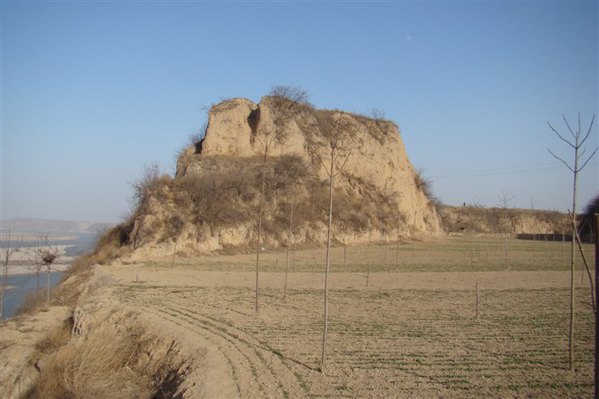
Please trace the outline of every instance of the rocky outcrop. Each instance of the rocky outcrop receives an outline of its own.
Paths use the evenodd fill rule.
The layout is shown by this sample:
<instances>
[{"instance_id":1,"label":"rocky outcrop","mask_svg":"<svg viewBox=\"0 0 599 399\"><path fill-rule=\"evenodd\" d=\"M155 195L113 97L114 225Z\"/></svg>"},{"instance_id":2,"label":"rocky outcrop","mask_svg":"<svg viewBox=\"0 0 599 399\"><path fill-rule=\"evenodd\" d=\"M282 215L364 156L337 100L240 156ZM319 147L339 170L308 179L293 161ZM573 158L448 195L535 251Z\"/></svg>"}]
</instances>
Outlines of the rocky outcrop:
<instances>
[{"instance_id":1,"label":"rocky outcrop","mask_svg":"<svg viewBox=\"0 0 599 399\"><path fill-rule=\"evenodd\" d=\"M373 241L395 240L399 236L429 236L443 233L435 206L419 184L420 180L409 160L397 126L391 122L338 111L318 111L308 106L299 106L285 123L282 135L271 141L267 154L269 195L265 209L266 228L263 241L269 246L285 245L291 239L286 229L290 190L293 185L299 212L292 235L296 242L312 241L318 243L325 239L326 201L321 201L327 194L326 182L328 177L321 161L329 159L329 149L324 138L326 134L318 123L317 114L343 120L351 134L345 148L350 155L335 183L335 197L338 208L333 238L346 243L362 243ZM204 252L226 247L246 245L255 239L255 224L260 185L265 142L280 125L276 100L266 96L259 104L240 98L225 101L210 108L207 130L203 140L183 150L178 160L176 176L172 182L153 188L154 192L142 211L137 213L135 233L130 240L135 245L137 254L164 253L187 249ZM212 201L228 201L231 217L211 220L206 209L209 205L203 203L213 194ZM300 165L304 172L300 178L288 171L293 165ZM179 226L167 235L159 232L174 225ZM216 191L205 193L208 186L213 186ZM224 188L222 181L234 179ZM284 184L279 181L284 174Z\"/></svg>"}]
</instances>

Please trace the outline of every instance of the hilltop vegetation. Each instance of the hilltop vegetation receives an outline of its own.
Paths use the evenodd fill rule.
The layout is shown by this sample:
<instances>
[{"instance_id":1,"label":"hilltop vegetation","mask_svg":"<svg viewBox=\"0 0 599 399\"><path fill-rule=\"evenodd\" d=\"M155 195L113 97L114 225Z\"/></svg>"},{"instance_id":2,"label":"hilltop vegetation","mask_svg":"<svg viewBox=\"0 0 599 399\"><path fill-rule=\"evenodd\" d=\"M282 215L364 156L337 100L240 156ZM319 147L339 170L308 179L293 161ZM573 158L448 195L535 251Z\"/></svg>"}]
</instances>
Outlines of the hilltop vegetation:
<instances>
[{"instance_id":1,"label":"hilltop vegetation","mask_svg":"<svg viewBox=\"0 0 599 399\"><path fill-rule=\"evenodd\" d=\"M506 209L497 207L487 208L476 206L440 206L439 210L444 229L448 233L456 232L481 233L536 234L566 234L570 229L570 222L567 214L555 211L518 209Z\"/></svg>"}]
</instances>

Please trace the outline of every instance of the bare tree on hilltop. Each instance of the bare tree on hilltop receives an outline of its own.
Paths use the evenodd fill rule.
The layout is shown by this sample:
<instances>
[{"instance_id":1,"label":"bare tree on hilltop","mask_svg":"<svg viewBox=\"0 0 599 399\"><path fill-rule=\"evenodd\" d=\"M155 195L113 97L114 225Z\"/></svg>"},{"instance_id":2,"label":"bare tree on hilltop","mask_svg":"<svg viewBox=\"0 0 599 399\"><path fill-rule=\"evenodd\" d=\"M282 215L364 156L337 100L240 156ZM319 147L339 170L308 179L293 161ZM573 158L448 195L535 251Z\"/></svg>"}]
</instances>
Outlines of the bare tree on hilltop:
<instances>
[{"instance_id":1,"label":"bare tree on hilltop","mask_svg":"<svg viewBox=\"0 0 599 399\"><path fill-rule=\"evenodd\" d=\"M574 150L574 155L573 166L549 149L548 150L551 155L565 165L567 169L571 171L573 175L572 204L572 219L571 223L572 229L572 235L570 265L571 276L570 287L570 316L569 339L569 365L570 371L574 371L574 326L575 304L575 288L574 283L575 261L575 238L577 234L575 219L576 218L577 196L577 178L579 174L598 151L599 147L594 150L586 159L583 158L586 150L583 146L590 135L594 124L595 114L592 118L587 133L583 136L581 128L581 121L580 114L578 114L578 124L576 132L572 129L568 121L564 115L561 115L570 134L571 138L566 138L559 132L548 122L548 126L556 135L561 140Z\"/></svg>"},{"instance_id":2,"label":"bare tree on hilltop","mask_svg":"<svg viewBox=\"0 0 599 399\"><path fill-rule=\"evenodd\" d=\"M351 155L354 142L355 128L350 120L340 113L333 113L325 111L316 111L314 114L320 134L310 151L313 157L318 160L329 179L329 200L325 273L324 298L324 320L321 359L321 372L324 372L326 360L326 352L328 325L328 316L329 312L328 301L328 281L330 266L330 250L332 238L333 204L333 196L334 180L344 169ZM324 155L320 155L319 148L324 148L327 150Z\"/></svg>"},{"instance_id":3,"label":"bare tree on hilltop","mask_svg":"<svg viewBox=\"0 0 599 399\"><path fill-rule=\"evenodd\" d=\"M257 145L255 151L262 157L261 180L257 226L256 255L256 277L255 300L255 312L259 313L259 271L264 204L266 188L267 163L273 145L277 143L284 143L287 137L287 131L289 123L301 108L309 105L307 93L301 89L288 86L274 86L268 96L271 104L270 110L272 121L271 125L260 124L260 114L254 122L257 127L253 139Z\"/></svg>"},{"instance_id":4,"label":"bare tree on hilltop","mask_svg":"<svg viewBox=\"0 0 599 399\"><path fill-rule=\"evenodd\" d=\"M134 207L138 208L142 206L145 206L149 198L151 189L155 187L160 177L160 165L157 161L144 165L144 170L142 176L136 180L130 183L133 190L131 201Z\"/></svg>"}]
</instances>

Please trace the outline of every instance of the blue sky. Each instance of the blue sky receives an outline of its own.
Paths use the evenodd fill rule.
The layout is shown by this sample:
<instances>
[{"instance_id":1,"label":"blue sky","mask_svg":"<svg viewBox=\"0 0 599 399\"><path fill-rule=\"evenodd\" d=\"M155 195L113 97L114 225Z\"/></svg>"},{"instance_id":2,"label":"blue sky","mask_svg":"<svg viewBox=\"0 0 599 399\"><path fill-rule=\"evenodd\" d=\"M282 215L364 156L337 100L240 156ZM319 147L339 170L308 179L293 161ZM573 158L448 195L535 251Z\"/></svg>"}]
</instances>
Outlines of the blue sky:
<instances>
[{"instance_id":1,"label":"blue sky","mask_svg":"<svg viewBox=\"0 0 599 399\"><path fill-rule=\"evenodd\" d=\"M548 146L568 160L573 153L549 131L547 121L566 134L561 114L574 123L580 111L584 130L599 107L599 2L485 2L481 1L435 2L141 2L2 1L1 6L1 134L1 220L17 216L116 222L129 211L130 183L142 173L145 164L158 160L165 171L173 173L176 153L204 120L203 108L226 97L246 97L256 102L275 85L296 85L308 91L314 106L366 113L376 107L399 125L411 162L433 180L433 192L446 204L478 203L490 206L499 205L498 194L505 190L515 197L511 206L529 208L533 199L535 208L566 210L571 207L571 174L547 152ZM599 164L595 158L587 167L580 178L579 203L583 205L599 191ZM598 145L597 123L588 144L591 151Z\"/></svg>"}]
</instances>

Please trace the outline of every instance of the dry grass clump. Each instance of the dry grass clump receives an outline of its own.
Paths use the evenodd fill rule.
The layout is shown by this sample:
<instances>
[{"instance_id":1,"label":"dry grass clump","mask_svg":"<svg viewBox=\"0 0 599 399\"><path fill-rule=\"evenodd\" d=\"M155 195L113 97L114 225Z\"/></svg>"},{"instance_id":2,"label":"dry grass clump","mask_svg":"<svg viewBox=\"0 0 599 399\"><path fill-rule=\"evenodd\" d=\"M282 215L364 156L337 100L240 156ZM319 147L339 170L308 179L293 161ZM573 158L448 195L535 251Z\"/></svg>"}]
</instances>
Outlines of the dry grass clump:
<instances>
[{"instance_id":1,"label":"dry grass clump","mask_svg":"<svg viewBox=\"0 0 599 399\"><path fill-rule=\"evenodd\" d=\"M178 374L174 365L170 363L168 357L149 358L148 354L152 349L153 342L140 328L121 333L110 324L91 334L82 341L72 342L61 347L43 362L39 379L29 394L29 398L63 399L67 398L90 399L117 398L173 398L178 388ZM48 338L48 342L54 342L56 338ZM60 331L55 335L60 337Z\"/></svg>"},{"instance_id":2,"label":"dry grass clump","mask_svg":"<svg viewBox=\"0 0 599 399\"><path fill-rule=\"evenodd\" d=\"M96 264L103 264L108 263L117 258L126 254L125 248L130 244L130 237L134 227L134 221L132 218L114 227L101 236L96 244L93 253L83 258L81 267L87 267ZM83 263L87 264L89 266L83 266Z\"/></svg>"},{"instance_id":3,"label":"dry grass clump","mask_svg":"<svg viewBox=\"0 0 599 399\"><path fill-rule=\"evenodd\" d=\"M440 201L434 194L432 190L432 180L424 176L424 170L416 170L414 174L414 182L417 188L427 197L431 204L437 208L437 212L442 205Z\"/></svg>"},{"instance_id":4,"label":"dry grass clump","mask_svg":"<svg viewBox=\"0 0 599 399\"><path fill-rule=\"evenodd\" d=\"M257 162L243 162L230 160L224 168L215 168L206 173L199 175L190 175L178 180L176 186L179 191L186 194L184 198L178 198L178 202L188 206L195 221L208 224L212 227L229 225L235 223L242 223L249 220L251 216L251 208L258 194L257 181L259 174L259 166Z\"/></svg>"}]
</instances>

